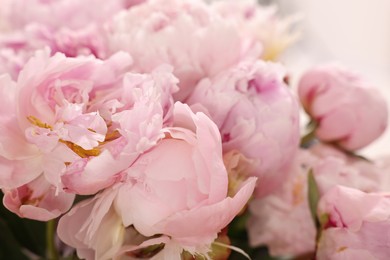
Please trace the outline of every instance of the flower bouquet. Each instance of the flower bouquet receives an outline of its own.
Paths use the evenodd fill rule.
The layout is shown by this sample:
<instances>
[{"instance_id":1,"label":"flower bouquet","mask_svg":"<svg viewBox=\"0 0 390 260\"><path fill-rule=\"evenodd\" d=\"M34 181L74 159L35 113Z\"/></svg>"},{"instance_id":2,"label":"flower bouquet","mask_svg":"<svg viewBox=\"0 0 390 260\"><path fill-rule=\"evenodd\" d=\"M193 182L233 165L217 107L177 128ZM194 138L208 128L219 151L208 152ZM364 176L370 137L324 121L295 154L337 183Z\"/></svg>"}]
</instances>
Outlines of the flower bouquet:
<instances>
[{"instance_id":1,"label":"flower bouquet","mask_svg":"<svg viewBox=\"0 0 390 260\"><path fill-rule=\"evenodd\" d=\"M0 259L221 259L390 259L390 185L388 161L362 157L356 151L368 145L385 131L388 117L386 103L381 95L359 75L340 66L329 64L308 69L296 84L291 83L291 72L278 57L299 37L296 16L280 17L275 6L260 6L256 1L146 0L0 0L0 170L0 183L3 205L0 212ZM310 118L305 129L299 126L303 109Z\"/></svg>"}]
</instances>

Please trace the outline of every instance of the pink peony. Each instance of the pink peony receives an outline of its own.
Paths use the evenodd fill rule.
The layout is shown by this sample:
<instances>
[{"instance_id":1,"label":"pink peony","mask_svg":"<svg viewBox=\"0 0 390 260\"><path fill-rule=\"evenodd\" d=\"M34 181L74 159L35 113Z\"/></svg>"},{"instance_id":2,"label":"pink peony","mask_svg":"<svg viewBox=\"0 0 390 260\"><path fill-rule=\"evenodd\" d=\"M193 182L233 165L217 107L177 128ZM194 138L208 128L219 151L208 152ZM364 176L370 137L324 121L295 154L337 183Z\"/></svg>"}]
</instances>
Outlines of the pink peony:
<instances>
[{"instance_id":1,"label":"pink peony","mask_svg":"<svg viewBox=\"0 0 390 260\"><path fill-rule=\"evenodd\" d=\"M45 25L39 24L29 24L21 30L7 32L0 35L0 74L4 73L8 73L16 80L20 71L30 58L34 56L36 50L49 47L52 55L58 52L64 53L67 57L72 57L92 55L99 58L107 58L107 42L101 35L103 29L94 24L90 24L80 29L74 30L65 27L57 30L52 29Z\"/></svg>"},{"instance_id":2,"label":"pink peony","mask_svg":"<svg viewBox=\"0 0 390 260\"><path fill-rule=\"evenodd\" d=\"M107 49L107 42L103 32L103 26L106 20L108 20L115 14L122 10L143 2L143 0L113 0L108 2L99 0L85 0L81 1L75 0L33 0L29 1L21 0L2 0L0 12L0 28L2 23L8 29L0 35L0 74L5 73L10 73L15 80L24 64L34 55L35 51L49 46L53 55L58 51L64 54L68 57L75 57L81 55L93 55L99 58L108 58ZM90 6L100 6L95 10Z\"/></svg>"},{"instance_id":3,"label":"pink peony","mask_svg":"<svg viewBox=\"0 0 390 260\"><path fill-rule=\"evenodd\" d=\"M380 194L376 193L368 194L354 189L338 186L329 191L321 198L318 208L318 214L323 218L323 228L318 246L317 259L387 259L390 254L390 239L388 235L390 227L390 196L387 194Z\"/></svg>"},{"instance_id":4,"label":"pink peony","mask_svg":"<svg viewBox=\"0 0 390 260\"><path fill-rule=\"evenodd\" d=\"M100 142L104 141L107 133L106 121L101 117L98 111L87 111L88 101L95 81L101 84L115 83L119 80L123 70L128 66L130 59L126 54L118 55L105 63L92 58L68 59L60 54L50 58L48 52L40 51L26 65L15 84L9 77L3 75L0 80L0 86L3 98L0 110L0 119L1 123L0 132L0 157L2 172L0 179L0 188L6 192L5 200L6 206L21 216L47 220L56 217L71 207L74 195L62 195L61 176L84 154L93 153ZM101 69L107 71L105 78L100 80L96 73ZM107 65L119 62L124 63L116 68L111 68L111 76ZM34 208L30 205L29 201L34 201ZM61 201L66 198L66 207Z\"/></svg>"},{"instance_id":5,"label":"pink peony","mask_svg":"<svg viewBox=\"0 0 390 260\"><path fill-rule=\"evenodd\" d=\"M363 147L369 144L382 134L386 128L388 117L386 102L378 93L359 77L346 70L336 66L328 65L329 66L318 67L307 71L302 77L299 84L298 92L303 106L307 112L318 125L316 131L316 135L320 140L328 142L335 142L344 149L349 150L355 150Z\"/></svg>"},{"instance_id":6,"label":"pink peony","mask_svg":"<svg viewBox=\"0 0 390 260\"><path fill-rule=\"evenodd\" d=\"M236 25L242 37L250 42L252 41L259 42L263 48L261 55L261 58L267 60L275 60L288 47L297 40L299 33L293 32L291 28L294 23L298 20L298 16L292 16L285 18L278 17L276 6L260 6L256 0L242 0L238 1L234 0L228 0L224 1L216 1L212 3L211 7L223 17Z\"/></svg>"},{"instance_id":7,"label":"pink peony","mask_svg":"<svg viewBox=\"0 0 390 260\"><path fill-rule=\"evenodd\" d=\"M369 161L358 157L349 155L330 145L318 143L310 148L310 152L319 159L312 167L313 171L315 175L319 190L323 194L337 184L357 189L366 192L373 192L386 191L390 186L386 181L390 176L385 170L383 166L378 163Z\"/></svg>"},{"instance_id":8,"label":"pink peony","mask_svg":"<svg viewBox=\"0 0 390 260\"><path fill-rule=\"evenodd\" d=\"M341 185L358 189L368 192L388 191L389 185L387 181L390 176L384 168L374 163L354 157L349 156L330 146L324 145L316 145L309 150L301 150L295 159L288 178L280 188L275 190L269 195L264 198L255 199L250 204L250 217L247 227L251 246L267 245L272 256L297 256L315 251L315 228L309 210L307 192L307 173L312 170L321 196L336 186Z\"/></svg>"},{"instance_id":9,"label":"pink peony","mask_svg":"<svg viewBox=\"0 0 390 260\"><path fill-rule=\"evenodd\" d=\"M263 196L269 193L283 182L298 147L299 138L298 117L298 107L295 99L283 81L285 74L283 67L277 64L258 61L256 62L244 62L233 68L213 78L202 80L196 87L193 94L189 97L188 102L194 109L206 112L218 126L222 135L223 149L224 153L237 150L253 164L249 168L247 174L259 177L257 196Z\"/></svg>"},{"instance_id":10,"label":"pink peony","mask_svg":"<svg viewBox=\"0 0 390 260\"><path fill-rule=\"evenodd\" d=\"M11 32L5 32L0 35L0 74L7 73L11 75L12 79L16 80L20 72L29 59L34 55L35 51L44 47L44 44L40 41L35 39L35 37L28 39L29 37L25 32L19 31L13 31Z\"/></svg>"},{"instance_id":11,"label":"pink peony","mask_svg":"<svg viewBox=\"0 0 390 260\"><path fill-rule=\"evenodd\" d=\"M267 245L272 256L298 256L315 251L315 245L316 229L310 213L307 195L308 190L307 183L307 175L311 166L317 159L307 151L302 150L298 154L288 178L280 188L264 198L256 199L251 202L249 208L251 213L247 225L249 239L251 246L256 247L262 245Z\"/></svg>"},{"instance_id":12,"label":"pink peony","mask_svg":"<svg viewBox=\"0 0 390 260\"><path fill-rule=\"evenodd\" d=\"M97 94L97 99L91 103L91 109L97 109L104 117L106 121L110 123L109 132L106 136L105 142L98 146L98 155L79 159L69 166L67 171L62 177L62 181L68 191L80 194L92 194L120 180L127 173L121 172L134 163L140 155L154 146L164 135L162 131L163 126L171 123L172 103L172 93L177 90L177 80L172 76L170 67L161 67L149 74L126 74L123 81L122 87L103 89Z\"/></svg>"},{"instance_id":13,"label":"pink peony","mask_svg":"<svg viewBox=\"0 0 390 260\"><path fill-rule=\"evenodd\" d=\"M114 207L111 206L116 193L109 193L109 189L104 192L97 195L92 199L88 199L81 202L74 206L66 215L62 216L58 224L57 233L60 239L67 244L77 249L78 256L82 259L112 259L121 247L125 240L126 234L132 243L142 242L131 236L131 226L126 230L122 224L121 219L115 211Z\"/></svg>"},{"instance_id":14,"label":"pink peony","mask_svg":"<svg viewBox=\"0 0 390 260\"><path fill-rule=\"evenodd\" d=\"M123 170L129 167L141 153L151 148L163 135L162 130L163 124L170 122L172 101L171 93L177 90L176 79L172 76L170 67L161 67L149 74L125 74L132 60L126 53L119 53L104 61L90 57L68 58L61 54L50 57L48 51L38 52L26 65L15 83L7 76L0 77L0 91L3 95L3 101L0 107L0 159L2 171L0 178L0 188L6 190L18 189L43 175L46 181L52 185L58 195L64 188L67 192L82 194L93 194L121 179ZM40 195L41 191L33 191Z\"/></svg>"},{"instance_id":15,"label":"pink peony","mask_svg":"<svg viewBox=\"0 0 390 260\"><path fill-rule=\"evenodd\" d=\"M110 26L107 37L110 43L110 50L114 52L121 50L129 52L134 59L134 69L143 72L148 71L163 63L171 64L174 68L174 74L180 81L180 90L175 96L177 100L185 100L200 79L214 75L235 64L245 56L249 50L257 52L256 46L244 43L239 34L236 27L221 18L217 13L212 11L203 1L183 0L150 0L116 16Z\"/></svg>"},{"instance_id":16,"label":"pink peony","mask_svg":"<svg viewBox=\"0 0 390 260\"><path fill-rule=\"evenodd\" d=\"M69 194L60 191L58 192L54 186L47 182L43 175L42 175L31 182L17 188L8 190L9 189L3 189L4 195L3 202L6 208L15 213L20 217L33 219L43 221L47 221L56 218L65 212L69 210L73 203L75 196L74 194Z\"/></svg>"},{"instance_id":17,"label":"pink peony","mask_svg":"<svg viewBox=\"0 0 390 260\"><path fill-rule=\"evenodd\" d=\"M27 24L34 23L45 25L52 29L58 29L65 27L72 29L72 30L79 29L92 22L102 24L113 15L125 8L127 4L128 0L113 0L108 2L103 0L85 0L81 1L75 0L2 0L1 5L0 14L7 23L10 29L23 29ZM90 8L94 6L99 6L99 8Z\"/></svg>"},{"instance_id":18,"label":"pink peony","mask_svg":"<svg viewBox=\"0 0 390 260\"><path fill-rule=\"evenodd\" d=\"M122 254L133 250L132 245L137 245L132 241L124 241L124 228L132 226L142 235L149 238L156 235L163 235L162 240L166 245L164 254L169 255L169 259L180 259L180 255L184 249L193 254L207 254L213 241L217 238L217 234L240 212L252 194L255 184L255 178L251 178L244 183L234 197L227 197L228 181L227 173L223 163L221 142L218 130L214 123L202 113L194 114L185 104L175 103L173 127L164 128L165 136L155 147L140 156L126 171L126 177L124 181L91 200L78 205L68 214L62 217L58 229L58 234L63 241L77 248L80 256L87 248L96 255L99 251L99 238L104 231L106 241L117 241L111 248L122 248L115 253ZM113 235L107 236L106 234L122 235L117 240ZM123 231L113 232L120 229Z\"/></svg>"},{"instance_id":19,"label":"pink peony","mask_svg":"<svg viewBox=\"0 0 390 260\"><path fill-rule=\"evenodd\" d=\"M104 37L102 37L103 29L97 25L90 23L82 28L75 30L67 28L61 28L57 30L53 30L44 25L36 24L31 24L26 27L23 32L26 38L26 45L29 46L33 41L37 45L42 47L49 46L53 54L57 52L60 52L64 54L68 57L76 57L80 55L93 55L99 58L107 58L107 43Z\"/></svg>"}]
</instances>

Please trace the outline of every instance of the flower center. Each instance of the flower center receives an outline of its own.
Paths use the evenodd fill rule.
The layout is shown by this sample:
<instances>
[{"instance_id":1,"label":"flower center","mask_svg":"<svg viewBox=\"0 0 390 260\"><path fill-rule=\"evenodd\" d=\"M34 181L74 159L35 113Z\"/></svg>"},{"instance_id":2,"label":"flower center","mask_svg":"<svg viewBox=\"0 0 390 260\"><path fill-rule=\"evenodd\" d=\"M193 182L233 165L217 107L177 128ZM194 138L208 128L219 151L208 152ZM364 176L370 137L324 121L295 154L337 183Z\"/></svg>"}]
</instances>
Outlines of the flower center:
<instances>
[{"instance_id":1,"label":"flower center","mask_svg":"<svg viewBox=\"0 0 390 260\"><path fill-rule=\"evenodd\" d=\"M98 146L92 149L87 150L76 144L72 142L60 139L58 141L64 144L70 149L82 158L86 158L92 156L96 156L100 155L101 151L101 146L120 137L120 133L116 130L108 132L107 133L103 142L99 142ZM50 125L42 121L34 116L28 116L27 119L31 124L40 128L48 129L52 131L53 131L53 127ZM87 130L94 132L92 128Z\"/></svg>"}]
</instances>

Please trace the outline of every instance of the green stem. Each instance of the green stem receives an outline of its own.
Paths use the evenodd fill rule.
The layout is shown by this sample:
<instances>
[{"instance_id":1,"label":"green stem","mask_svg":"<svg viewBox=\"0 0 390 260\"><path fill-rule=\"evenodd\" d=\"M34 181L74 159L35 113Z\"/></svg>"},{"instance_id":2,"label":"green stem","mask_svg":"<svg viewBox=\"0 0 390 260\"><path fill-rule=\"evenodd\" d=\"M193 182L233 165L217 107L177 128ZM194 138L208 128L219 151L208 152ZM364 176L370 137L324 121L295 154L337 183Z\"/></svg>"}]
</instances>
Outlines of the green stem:
<instances>
[{"instance_id":1,"label":"green stem","mask_svg":"<svg viewBox=\"0 0 390 260\"><path fill-rule=\"evenodd\" d=\"M311 120L307 126L308 131L301 139L300 145L303 147L304 146L310 144L310 142L314 140L316 137L315 133L317 126L316 122L312 121Z\"/></svg>"},{"instance_id":2,"label":"green stem","mask_svg":"<svg viewBox=\"0 0 390 260\"><path fill-rule=\"evenodd\" d=\"M55 220L51 220L47 222L46 227L46 242L47 258L51 260L58 260L59 258L57 250L55 244Z\"/></svg>"}]
</instances>

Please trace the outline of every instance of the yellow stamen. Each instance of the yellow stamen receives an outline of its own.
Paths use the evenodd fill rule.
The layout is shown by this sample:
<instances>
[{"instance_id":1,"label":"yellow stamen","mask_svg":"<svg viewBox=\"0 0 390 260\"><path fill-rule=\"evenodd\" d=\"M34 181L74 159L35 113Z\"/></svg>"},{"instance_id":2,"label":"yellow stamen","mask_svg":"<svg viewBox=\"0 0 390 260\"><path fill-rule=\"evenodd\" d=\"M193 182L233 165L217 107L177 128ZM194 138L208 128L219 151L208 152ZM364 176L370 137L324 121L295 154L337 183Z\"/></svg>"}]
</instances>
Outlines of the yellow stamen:
<instances>
[{"instance_id":1,"label":"yellow stamen","mask_svg":"<svg viewBox=\"0 0 390 260\"><path fill-rule=\"evenodd\" d=\"M345 246L341 246L343 247L338 248L336 252L339 253L346 250L348 248Z\"/></svg>"},{"instance_id":2,"label":"yellow stamen","mask_svg":"<svg viewBox=\"0 0 390 260\"><path fill-rule=\"evenodd\" d=\"M52 128L49 124L45 123L44 123L34 116L28 116L27 119L30 123L41 128L49 129L52 130Z\"/></svg>"},{"instance_id":3,"label":"yellow stamen","mask_svg":"<svg viewBox=\"0 0 390 260\"><path fill-rule=\"evenodd\" d=\"M104 143L115 140L116 139L120 137L121 135L118 130L116 130L112 132L109 132L106 134L105 139L103 143Z\"/></svg>"},{"instance_id":4,"label":"yellow stamen","mask_svg":"<svg viewBox=\"0 0 390 260\"><path fill-rule=\"evenodd\" d=\"M61 139L58 141L61 142L68 146L68 147L78 155L83 158L86 158L90 156L96 156L100 155L101 151L99 147L96 147L92 149L88 150L85 149L80 146L69 141L65 141ZM41 128L50 129L48 130L53 130L52 126L48 124L43 122L39 119L34 116L28 116L27 119L31 124ZM99 142L99 146L111 141L115 140L121 136L119 132L120 131L115 130L115 131L107 133L103 142ZM90 128L87 129L90 131L96 133L96 131Z\"/></svg>"},{"instance_id":5,"label":"yellow stamen","mask_svg":"<svg viewBox=\"0 0 390 260\"><path fill-rule=\"evenodd\" d=\"M86 158L90 156L97 156L102 152L98 149L100 148L95 148L88 150L83 149L82 147L75 144L71 142L62 140L58 140L61 142L68 146L68 147L78 155L83 158Z\"/></svg>"}]
</instances>

